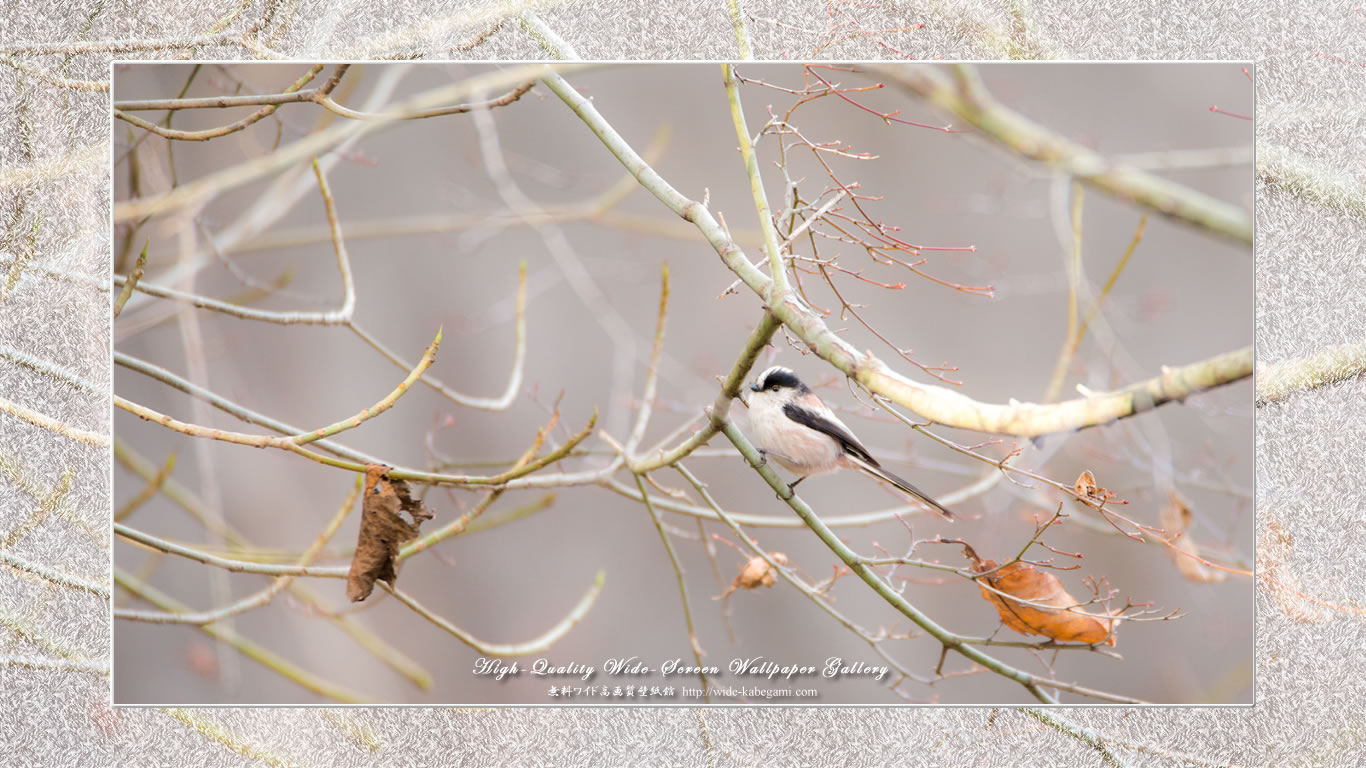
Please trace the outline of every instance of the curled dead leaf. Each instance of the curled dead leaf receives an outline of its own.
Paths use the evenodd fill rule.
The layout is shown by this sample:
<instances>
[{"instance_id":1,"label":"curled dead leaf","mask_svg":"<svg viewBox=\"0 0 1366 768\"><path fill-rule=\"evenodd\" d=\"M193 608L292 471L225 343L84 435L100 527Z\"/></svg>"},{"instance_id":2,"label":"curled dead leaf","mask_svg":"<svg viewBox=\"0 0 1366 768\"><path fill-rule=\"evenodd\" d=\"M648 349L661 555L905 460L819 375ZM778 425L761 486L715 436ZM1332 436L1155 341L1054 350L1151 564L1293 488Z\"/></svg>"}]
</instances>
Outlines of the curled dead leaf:
<instances>
[{"instance_id":1,"label":"curled dead leaf","mask_svg":"<svg viewBox=\"0 0 1366 768\"><path fill-rule=\"evenodd\" d=\"M1074 485L1074 490L1081 502L1093 507L1098 506L1114 497L1108 489L1098 486L1095 476L1089 470L1085 470L1079 476Z\"/></svg>"},{"instance_id":2,"label":"curled dead leaf","mask_svg":"<svg viewBox=\"0 0 1366 768\"><path fill-rule=\"evenodd\" d=\"M406 481L388 478L387 471L392 468L385 465L367 465L359 536L347 580L347 596L352 601L360 601L369 596L376 580L383 580L392 586L396 579L396 561L400 547L406 542L417 537L421 523L433 517L420 500L413 499ZM411 523L401 515L408 512Z\"/></svg>"},{"instance_id":3,"label":"curled dead leaf","mask_svg":"<svg viewBox=\"0 0 1366 768\"><path fill-rule=\"evenodd\" d=\"M772 587L776 582L776 571L763 557L756 556L747 561L741 568L741 572L721 597L727 597L738 589L755 589L759 587ZM787 556L780 552L774 552L769 555L774 561L780 565L786 566L789 562Z\"/></svg>"},{"instance_id":4,"label":"curled dead leaf","mask_svg":"<svg viewBox=\"0 0 1366 768\"><path fill-rule=\"evenodd\" d=\"M1292 620L1301 623L1317 623L1329 620L1332 616L1326 606L1312 602L1300 588L1299 578L1287 564L1293 557L1294 539L1292 534L1277 518L1274 510L1267 509L1262 512L1264 519L1263 527L1258 536L1257 565L1257 576L1263 583L1265 592L1271 599L1274 605Z\"/></svg>"},{"instance_id":5,"label":"curled dead leaf","mask_svg":"<svg viewBox=\"0 0 1366 768\"><path fill-rule=\"evenodd\" d=\"M1180 574L1188 580L1199 583L1215 583L1227 579L1227 572L1206 566L1199 558L1199 547L1190 536L1186 535L1193 518L1192 512L1180 495L1173 491L1168 505L1160 512L1160 523L1172 548L1167 551Z\"/></svg>"},{"instance_id":6,"label":"curled dead leaf","mask_svg":"<svg viewBox=\"0 0 1366 768\"><path fill-rule=\"evenodd\" d=\"M1111 646L1116 644L1115 628L1121 620L1117 613L1097 616L1074 607L1080 603L1065 590L1056 577L1028 563L1015 562L982 578L990 587L1019 599L1013 600L979 585L984 598L996 607L1003 623L1020 633L1042 635L1054 640L1095 644L1104 643ZM995 561L974 561L973 568L980 573L997 568Z\"/></svg>"}]
</instances>

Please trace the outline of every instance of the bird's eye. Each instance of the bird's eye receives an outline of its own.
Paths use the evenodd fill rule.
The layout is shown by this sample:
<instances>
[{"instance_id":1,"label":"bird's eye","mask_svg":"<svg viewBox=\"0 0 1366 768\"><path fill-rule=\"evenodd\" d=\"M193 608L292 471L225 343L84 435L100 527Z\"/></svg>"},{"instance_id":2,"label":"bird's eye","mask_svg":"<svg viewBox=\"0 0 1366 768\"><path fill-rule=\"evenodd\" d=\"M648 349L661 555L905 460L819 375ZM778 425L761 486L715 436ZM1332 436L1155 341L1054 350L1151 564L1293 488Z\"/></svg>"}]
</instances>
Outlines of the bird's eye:
<instances>
[{"instance_id":1,"label":"bird's eye","mask_svg":"<svg viewBox=\"0 0 1366 768\"><path fill-rule=\"evenodd\" d=\"M774 384L769 387L770 391L774 391L776 392L779 388L778 384Z\"/></svg>"}]
</instances>

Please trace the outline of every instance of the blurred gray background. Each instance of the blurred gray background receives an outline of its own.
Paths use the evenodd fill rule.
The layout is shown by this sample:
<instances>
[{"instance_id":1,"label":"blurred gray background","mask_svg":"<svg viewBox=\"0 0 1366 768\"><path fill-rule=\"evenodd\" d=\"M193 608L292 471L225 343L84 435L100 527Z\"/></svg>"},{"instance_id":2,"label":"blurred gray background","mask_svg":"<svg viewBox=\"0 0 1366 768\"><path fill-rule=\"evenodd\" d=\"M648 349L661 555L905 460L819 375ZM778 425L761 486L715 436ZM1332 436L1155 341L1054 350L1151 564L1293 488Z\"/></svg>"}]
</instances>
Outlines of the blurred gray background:
<instances>
[{"instance_id":1,"label":"blurred gray background","mask_svg":"<svg viewBox=\"0 0 1366 768\"><path fill-rule=\"evenodd\" d=\"M622 440L631 425L653 330L661 264L669 263L673 290L658 406L645 444L659 440L710 402L761 310L749 292L716 298L733 278L703 241L581 220L558 225L607 302L584 302L534 229L486 224L456 231L348 239L362 327L413 360L444 324L446 337L432 373L464 394L494 395L505 387L512 359L513 303L519 260L529 266L528 356L522 398L501 414L462 408L418 386L390 412L342 436L342 442L406 466L425 466L427 433L448 416L455 423L431 436L438 451L472 461L516 458L559 396L564 425L576 432L598 406L601 426ZM800 110L793 120L812 141L841 141L877 161L834 160L842 179L883 198L868 209L912 243L976 247L974 252L926 251L923 269L946 281L996 286L995 300L961 293L829 243L820 255L906 289L891 292L844 277L837 284L868 320L923 363L957 365L963 393L986 402L1038 400L1052 372L1066 323L1066 283L1052 178L969 134L948 134L884 122L831 97ZM607 587L589 616L545 656L561 664L637 655L650 664L691 656L672 569L644 507L596 487L562 489L551 509L519 522L448 542L405 565L398 584L441 615L488 642L524 641L559 621L603 568ZM1070 652L1055 660L1057 678L1160 703L1252 703L1253 600L1246 578L1207 586L1182 579L1163 550L1067 524L1047 538L1060 549L1085 552L1082 569L1059 576L1079 596L1084 576L1106 577L1124 596L1188 614L1177 622L1123 624L1116 659ZM1196 512L1195 539L1249 559L1253 547L1251 382L1243 382L1134 419L1029 446L1019 462L1067 484L1084 468L1131 503L1125 513L1154 526L1167 494L1154 486L1154 464L1175 468L1177 486ZM1119 350L1089 335L1065 384L1106 390L1252 343L1253 285L1250 251L1154 217L1103 309ZM1042 64L981 67L986 86L1007 105L1108 155L1251 147L1252 122L1209 112L1209 106L1252 115L1252 86L1236 64ZM756 222L717 65L609 66L568 77L639 151L667 124L673 137L655 168L678 189L720 211L753 257ZM270 325L199 312L211 388L253 409L306 427L326 424L376 402L405 375L344 329ZM477 654L389 597L357 616L432 673L434 689L420 692L325 621L284 599L234 619L235 629L314 672L385 702L440 704L550 703L543 679L491 680L469 674ZM505 208L485 169L469 115L399 123L362 140L328 177L347 226L425 215L502 213ZM259 546L299 552L310 543L350 489L353 476L283 453L194 440L117 411L116 436L155 462L177 453L176 479L202 490L197 450L213 468L225 518ZM754 656L819 666L829 656L877 662L866 645L788 586L731 595L728 638L717 583L700 543L676 536L707 663ZM253 663L206 663L207 638L193 628L116 623L114 700L118 703L319 703L323 700ZM513 177L540 205L580 204L620 180L624 170L556 97L540 88L492 116ZM987 469L879 417L868 419L830 367L777 339L775 361L797 368L896 472L941 496L974 482ZM963 536L985 557L1009 558L1032 534L1031 516L1056 499L1005 483L956 507L967 519L951 527L915 515L916 533ZM227 255L264 282L293 269L292 290L323 299L270 296L263 308L332 308L341 291L329 242L284 247L245 247ZM312 129L322 109L291 104L245 132L211 142L175 145L175 172L181 183L245 161ZM1085 274L1098 287L1131 241L1140 211L1091 192L1085 196ZM959 581L910 585L911 602L959 633L990 634L999 621L974 585ZM689 461L727 509L757 514L791 514L736 457ZM180 332L173 321L125 334L150 304L140 303L114 324L116 349L185 374ZM1017 704L1030 700L1020 686L988 673L902 689L916 701ZM801 493L824 516L894 506L889 492L851 475L808 481ZM223 72L208 64L187 95L278 90L303 73L303 65L231 65ZM1236 162L1167 173L1172 178L1240 207L1252 207L1251 165ZM151 570L150 582L199 609L216 604L210 568L169 556ZM118 65L114 99L175 97L191 65ZM807 530L750 530L767 549L783 551L813 580L828 575L835 558ZM866 627L906 630L894 610L851 577L834 587L835 606ZM160 537L206 542L204 529L161 496L141 507L127 522ZM117 394L189 421L192 401L168 387L121 368L114 373ZM613 401L613 347L596 313L615 312L634 332L632 380ZM876 683L851 679L819 686L818 704L902 702ZM405 74L397 94L410 95L486 69L478 65L420 65ZM906 529L898 522L839 531L858 552L905 549ZM232 219L267 186L258 182L220 196L202 212L210 232ZM751 132L795 98L750 84L741 89ZM890 88L864 101L905 118L942 126L947 118ZM154 221L136 236L151 240L151 282L176 259L176 233ZM931 675L940 653L932 640L889 641L887 649L915 671ZM673 231L678 221L642 189L615 208ZM164 142L150 137L139 154L146 192L168 176ZM478 500L473 492L433 490L427 497L439 526ZM319 195L307 193L275 229L325 226ZM803 81L799 65L746 65L740 74L793 88ZM854 321L829 319L853 343L892 363L896 354ZM225 267L203 271L197 290L225 298L245 289ZM245 111L182 111L176 129L206 128L241 116ZM759 144L771 204L779 205L774 138ZM146 568L147 553L118 541L114 562L128 571ZM115 510L144 484L115 464ZM355 106L381 75L379 65L353 68ZM808 196L826 185L804 156L793 168ZM993 653L1032 672L1047 672L1028 652L998 648ZM539 498L533 491L505 494L489 516ZM231 575L233 597L262 588L263 577ZM355 543L358 508L334 539L333 551ZM717 557L726 584L742 560L723 545ZM961 565L957 547L927 547L917 554ZM309 583L341 607L342 581ZM114 169L116 198L128 196L127 162ZM215 411L212 426L255 431ZM115 123L116 158L127 148L125 125ZM809 280L813 300L829 307L833 297ZM944 431L962 443L990 437ZM846 85L872 79L835 73Z\"/></svg>"}]
</instances>

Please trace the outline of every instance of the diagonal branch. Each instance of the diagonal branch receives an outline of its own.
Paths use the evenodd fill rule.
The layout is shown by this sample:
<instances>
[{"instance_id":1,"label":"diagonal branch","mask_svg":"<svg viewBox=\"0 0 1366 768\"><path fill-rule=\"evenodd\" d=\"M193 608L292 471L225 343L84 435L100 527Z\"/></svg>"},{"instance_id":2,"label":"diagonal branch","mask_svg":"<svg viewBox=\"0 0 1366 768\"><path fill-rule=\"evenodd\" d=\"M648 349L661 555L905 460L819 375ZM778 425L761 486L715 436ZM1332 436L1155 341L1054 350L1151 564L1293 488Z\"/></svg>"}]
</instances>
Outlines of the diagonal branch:
<instances>
[{"instance_id":1,"label":"diagonal branch","mask_svg":"<svg viewBox=\"0 0 1366 768\"><path fill-rule=\"evenodd\" d=\"M732 423L727 423L722 431L750 465L840 559L854 573L893 607L943 644L944 648L956 652L970 660L1022 685L1039 701L1050 704L1058 703L1044 688L1051 688L1122 703L1143 703L1135 699L1036 676L1004 663L974 647L962 637L944 628L909 602L903 595L882 579L868 562L850 549L772 469L764 463L757 451Z\"/></svg>"}]
</instances>

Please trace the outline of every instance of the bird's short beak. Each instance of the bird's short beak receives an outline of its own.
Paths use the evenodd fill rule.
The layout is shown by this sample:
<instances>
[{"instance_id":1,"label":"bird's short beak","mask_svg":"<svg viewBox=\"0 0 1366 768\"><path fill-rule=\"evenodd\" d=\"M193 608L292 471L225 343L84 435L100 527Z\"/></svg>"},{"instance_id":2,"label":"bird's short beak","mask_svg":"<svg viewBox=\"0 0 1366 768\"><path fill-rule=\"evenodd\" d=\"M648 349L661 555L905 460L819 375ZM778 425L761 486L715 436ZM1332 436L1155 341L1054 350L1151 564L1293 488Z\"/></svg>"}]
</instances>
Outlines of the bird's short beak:
<instances>
[{"instance_id":1,"label":"bird's short beak","mask_svg":"<svg viewBox=\"0 0 1366 768\"><path fill-rule=\"evenodd\" d=\"M760 387L756 384L752 384L749 389L752 391L756 392L760 391Z\"/></svg>"}]
</instances>

